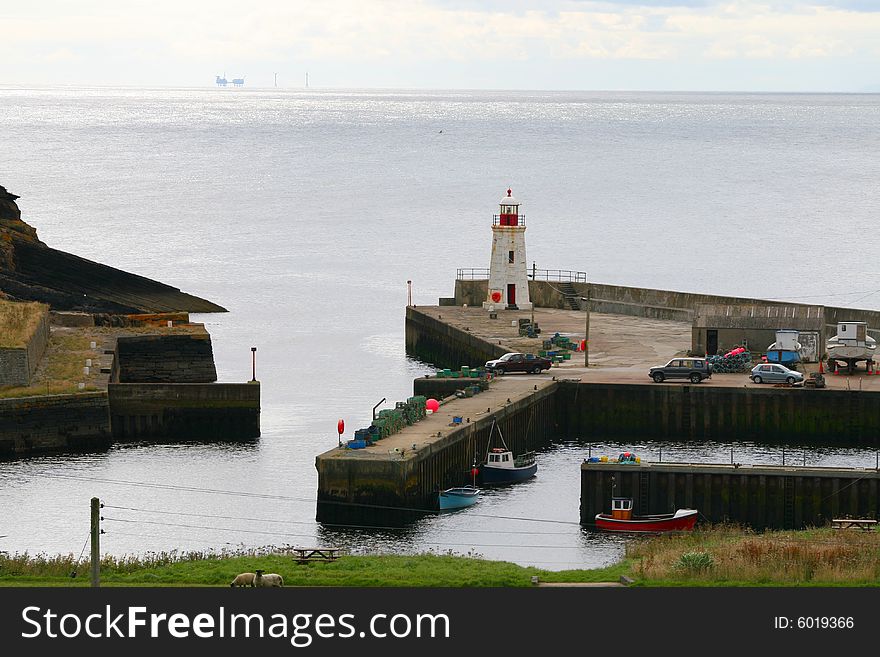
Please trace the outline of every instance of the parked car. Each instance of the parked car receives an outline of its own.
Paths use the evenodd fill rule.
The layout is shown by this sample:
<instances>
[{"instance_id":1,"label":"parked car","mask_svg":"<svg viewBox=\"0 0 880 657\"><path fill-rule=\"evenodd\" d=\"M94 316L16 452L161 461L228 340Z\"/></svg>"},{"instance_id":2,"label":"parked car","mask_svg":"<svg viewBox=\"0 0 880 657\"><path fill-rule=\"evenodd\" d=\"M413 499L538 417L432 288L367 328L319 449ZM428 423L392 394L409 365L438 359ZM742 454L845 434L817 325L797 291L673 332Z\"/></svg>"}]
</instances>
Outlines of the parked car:
<instances>
[{"instance_id":1,"label":"parked car","mask_svg":"<svg viewBox=\"0 0 880 657\"><path fill-rule=\"evenodd\" d=\"M649 375L657 384L667 379L688 379L693 383L699 383L712 375L712 366L705 358L689 357L683 358L675 358L669 361L666 365L650 368Z\"/></svg>"},{"instance_id":2,"label":"parked car","mask_svg":"<svg viewBox=\"0 0 880 657\"><path fill-rule=\"evenodd\" d=\"M510 352L497 359L488 361L485 364L486 369L500 375L510 372L524 372L534 374L540 374L543 370L547 370L551 368L552 363L549 359L531 354L514 352Z\"/></svg>"},{"instance_id":3,"label":"parked car","mask_svg":"<svg viewBox=\"0 0 880 657\"><path fill-rule=\"evenodd\" d=\"M790 369L782 364L773 364L759 364L752 368L749 378L756 384L760 384L764 382L770 382L774 383L781 382L791 384L804 383L805 375L800 372Z\"/></svg>"}]
</instances>

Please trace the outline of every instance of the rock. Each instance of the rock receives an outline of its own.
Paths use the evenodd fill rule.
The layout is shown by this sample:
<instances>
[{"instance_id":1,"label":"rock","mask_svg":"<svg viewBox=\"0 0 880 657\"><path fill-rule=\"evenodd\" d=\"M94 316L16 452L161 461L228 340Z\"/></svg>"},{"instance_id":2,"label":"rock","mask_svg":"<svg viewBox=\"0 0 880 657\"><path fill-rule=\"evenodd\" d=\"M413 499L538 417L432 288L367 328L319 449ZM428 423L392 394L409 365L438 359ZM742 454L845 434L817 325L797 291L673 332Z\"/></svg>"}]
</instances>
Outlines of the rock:
<instances>
[{"instance_id":1,"label":"rock","mask_svg":"<svg viewBox=\"0 0 880 657\"><path fill-rule=\"evenodd\" d=\"M53 310L117 314L170 312L225 312L224 308L209 301L185 293L174 287L51 248L38 239L36 230L21 219L21 213L15 201L20 197L0 186L0 288L10 300L46 302Z\"/></svg>"}]
</instances>

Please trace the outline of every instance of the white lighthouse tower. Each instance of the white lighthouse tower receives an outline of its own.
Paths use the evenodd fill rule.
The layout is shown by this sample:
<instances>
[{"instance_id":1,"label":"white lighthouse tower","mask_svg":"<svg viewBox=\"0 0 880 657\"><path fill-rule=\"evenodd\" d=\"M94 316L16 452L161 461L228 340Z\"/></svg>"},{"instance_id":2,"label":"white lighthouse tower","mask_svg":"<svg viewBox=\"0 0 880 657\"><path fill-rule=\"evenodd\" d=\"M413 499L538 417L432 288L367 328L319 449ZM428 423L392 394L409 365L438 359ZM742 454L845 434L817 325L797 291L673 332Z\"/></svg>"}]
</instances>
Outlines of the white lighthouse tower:
<instances>
[{"instance_id":1,"label":"white lighthouse tower","mask_svg":"<svg viewBox=\"0 0 880 657\"><path fill-rule=\"evenodd\" d=\"M519 203L512 195L512 191L508 188L507 195L501 200L499 214L494 216L492 230L493 237L487 299L483 304L483 308L498 307L527 310L532 308L529 293L525 244L525 216L519 213Z\"/></svg>"}]
</instances>

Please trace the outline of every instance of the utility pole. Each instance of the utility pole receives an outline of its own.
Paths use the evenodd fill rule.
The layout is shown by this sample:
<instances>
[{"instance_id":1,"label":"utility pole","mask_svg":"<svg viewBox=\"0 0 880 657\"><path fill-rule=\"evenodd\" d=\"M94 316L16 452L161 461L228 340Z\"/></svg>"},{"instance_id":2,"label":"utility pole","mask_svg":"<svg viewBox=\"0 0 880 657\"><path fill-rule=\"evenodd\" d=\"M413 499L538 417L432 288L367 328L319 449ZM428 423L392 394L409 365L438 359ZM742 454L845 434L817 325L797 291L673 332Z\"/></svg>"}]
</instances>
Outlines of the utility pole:
<instances>
[{"instance_id":1,"label":"utility pole","mask_svg":"<svg viewBox=\"0 0 880 657\"><path fill-rule=\"evenodd\" d=\"M412 282L411 280L407 280L407 306L410 307L412 306Z\"/></svg>"},{"instance_id":2,"label":"utility pole","mask_svg":"<svg viewBox=\"0 0 880 657\"><path fill-rule=\"evenodd\" d=\"M532 330L534 331L535 320L534 319L534 308L535 304L532 300L531 313L531 322ZM536 263L537 262L533 261L533 267L532 280L536 282ZM530 296L531 298L531 293Z\"/></svg>"},{"instance_id":3,"label":"utility pole","mask_svg":"<svg viewBox=\"0 0 880 657\"><path fill-rule=\"evenodd\" d=\"M91 587L100 587L100 535L101 531L100 524L100 499L94 496L91 500L91 522L90 526L91 534L91 560L90 577Z\"/></svg>"},{"instance_id":4,"label":"utility pole","mask_svg":"<svg viewBox=\"0 0 880 657\"><path fill-rule=\"evenodd\" d=\"M255 347L251 347L252 357L252 377L251 382L256 382L255 369L255 356L257 348Z\"/></svg>"},{"instance_id":5,"label":"utility pole","mask_svg":"<svg viewBox=\"0 0 880 657\"><path fill-rule=\"evenodd\" d=\"M587 297L581 297L581 301L585 303L585 308L586 312L585 319L584 364L585 367L589 368L589 343L590 319L591 285L587 283Z\"/></svg>"}]
</instances>

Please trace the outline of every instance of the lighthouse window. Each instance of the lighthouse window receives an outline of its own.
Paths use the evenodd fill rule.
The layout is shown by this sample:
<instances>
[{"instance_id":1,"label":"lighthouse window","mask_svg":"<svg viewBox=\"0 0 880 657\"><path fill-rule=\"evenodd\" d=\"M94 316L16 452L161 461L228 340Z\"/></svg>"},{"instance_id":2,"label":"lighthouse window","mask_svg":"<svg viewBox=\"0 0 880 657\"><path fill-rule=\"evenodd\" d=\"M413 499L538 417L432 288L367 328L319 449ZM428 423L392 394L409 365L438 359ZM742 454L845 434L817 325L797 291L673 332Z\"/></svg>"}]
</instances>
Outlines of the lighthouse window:
<instances>
[{"instance_id":1,"label":"lighthouse window","mask_svg":"<svg viewBox=\"0 0 880 657\"><path fill-rule=\"evenodd\" d=\"M508 254L508 263L514 263L514 251L509 251Z\"/></svg>"}]
</instances>

